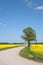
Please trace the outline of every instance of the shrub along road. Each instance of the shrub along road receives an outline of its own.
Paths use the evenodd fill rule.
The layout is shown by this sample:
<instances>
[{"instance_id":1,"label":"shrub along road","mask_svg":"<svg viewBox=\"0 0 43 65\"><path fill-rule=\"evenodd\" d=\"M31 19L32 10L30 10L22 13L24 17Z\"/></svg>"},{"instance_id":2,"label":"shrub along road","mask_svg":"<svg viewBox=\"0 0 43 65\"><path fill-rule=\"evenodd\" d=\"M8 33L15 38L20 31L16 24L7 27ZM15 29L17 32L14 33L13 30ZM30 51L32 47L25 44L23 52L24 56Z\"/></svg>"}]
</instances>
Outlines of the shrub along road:
<instances>
[{"instance_id":1,"label":"shrub along road","mask_svg":"<svg viewBox=\"0 0 43 65\"><path fill-rule=\"evenodd\" d=\"M24 47L16 47L18 48L13 48L2 51L0 51L0 65L43 65L43 63L39 63L31 60L26 59L20 56L19 55L20 50Z\"/></svg>"}]
</instances>

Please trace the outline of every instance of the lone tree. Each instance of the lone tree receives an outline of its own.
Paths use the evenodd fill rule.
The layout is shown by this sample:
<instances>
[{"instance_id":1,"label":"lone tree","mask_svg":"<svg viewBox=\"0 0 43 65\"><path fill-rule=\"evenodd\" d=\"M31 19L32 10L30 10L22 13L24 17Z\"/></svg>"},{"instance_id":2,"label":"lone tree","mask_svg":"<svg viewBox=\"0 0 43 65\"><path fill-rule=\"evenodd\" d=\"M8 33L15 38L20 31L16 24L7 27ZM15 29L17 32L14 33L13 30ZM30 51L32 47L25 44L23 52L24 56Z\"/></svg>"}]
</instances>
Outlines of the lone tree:
<instances>
[{"instance_id":1,"label":"lone tree","mask_svg":"<svg viewBox=\"0 0 43 65\"><path fill-rule=\"evenodd\" d=\"M28 46L30 46L30 41L36 41L36 34L35 30L34 30L30 27L26 28L23 30L24 35L20 37L23 39L28 42Z\"/></svg>"}]
</instances>

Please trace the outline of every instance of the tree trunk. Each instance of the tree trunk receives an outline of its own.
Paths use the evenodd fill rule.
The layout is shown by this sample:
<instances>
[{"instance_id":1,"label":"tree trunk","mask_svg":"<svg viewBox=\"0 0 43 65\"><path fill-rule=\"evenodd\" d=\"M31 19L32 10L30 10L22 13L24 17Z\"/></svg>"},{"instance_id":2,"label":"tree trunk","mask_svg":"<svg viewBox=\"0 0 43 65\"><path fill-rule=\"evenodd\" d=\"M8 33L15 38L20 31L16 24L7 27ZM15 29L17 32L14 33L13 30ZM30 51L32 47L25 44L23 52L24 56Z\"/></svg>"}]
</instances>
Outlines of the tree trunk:
<instances>
[{"instance_id":1,"label":"tree trunk","mask_svg":"<svg viewBox=\"0 0 43 65\"><path fill-rule=\"evenodd\" d=\"M28 48L30 45L30 41L28 41Z\"/></svg>"}]
</instances>

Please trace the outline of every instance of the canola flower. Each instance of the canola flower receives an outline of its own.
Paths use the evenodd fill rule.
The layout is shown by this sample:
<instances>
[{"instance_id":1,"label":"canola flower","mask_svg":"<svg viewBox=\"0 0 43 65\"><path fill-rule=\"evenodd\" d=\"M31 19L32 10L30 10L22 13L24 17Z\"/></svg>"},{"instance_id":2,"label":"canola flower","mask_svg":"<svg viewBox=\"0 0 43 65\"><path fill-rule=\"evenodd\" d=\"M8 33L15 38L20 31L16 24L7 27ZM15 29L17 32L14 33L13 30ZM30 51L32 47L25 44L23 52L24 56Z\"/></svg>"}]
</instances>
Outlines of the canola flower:
<instances>
[{"instance_id":1,"label":"canola flower","mask_svg":"<svg viewBox=\"0 0 43 65\"><path fill-rule=\"evenodd\" d=\"M0 44L0 49L4 48L2 49L7 48L19 46L23 46L23 44Z\"/></svg>"},{"instance_id":2,"label":"canola flower","mask_svg":"<svg viewBox=\"0 0 43 65\"><path fill-rule=\"evenodd\" d=\"M43 56L43 44L31 44L30 46L30 50L36 53L42 54Z\"/></svg>"}]
</instances>

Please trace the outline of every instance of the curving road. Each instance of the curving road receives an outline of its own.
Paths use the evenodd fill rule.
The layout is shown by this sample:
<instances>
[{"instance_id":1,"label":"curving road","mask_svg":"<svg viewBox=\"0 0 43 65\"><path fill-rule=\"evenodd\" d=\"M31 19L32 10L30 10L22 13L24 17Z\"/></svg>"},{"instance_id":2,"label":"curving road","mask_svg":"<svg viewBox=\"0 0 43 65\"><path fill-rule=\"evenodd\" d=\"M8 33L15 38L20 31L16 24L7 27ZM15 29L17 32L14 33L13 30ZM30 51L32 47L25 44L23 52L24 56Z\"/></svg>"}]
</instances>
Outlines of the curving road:
<instances>
[{"instance_id":1,"label":"curving road","mask_svg":"<svg viewBox=\"0 0 43 65\"><path fill-rule=\"evenodd\" d=\"M0 51L0 65L43 65L43 63L40 63L30 60L24 58L19 56L19 54L20 50L24 47L16 47L18 48L7 49L9 50Z\"/></svg>"}]
</instances>

